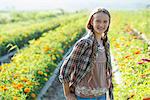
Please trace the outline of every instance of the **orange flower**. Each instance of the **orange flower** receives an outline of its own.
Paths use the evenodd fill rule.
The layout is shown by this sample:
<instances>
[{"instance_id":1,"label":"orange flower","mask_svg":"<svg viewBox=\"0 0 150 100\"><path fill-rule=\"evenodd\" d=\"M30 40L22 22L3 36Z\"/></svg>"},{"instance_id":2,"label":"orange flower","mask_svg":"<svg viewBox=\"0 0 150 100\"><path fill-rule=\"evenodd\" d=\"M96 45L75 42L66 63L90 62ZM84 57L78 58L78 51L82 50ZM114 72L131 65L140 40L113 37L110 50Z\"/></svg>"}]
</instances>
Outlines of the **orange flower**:
<instances>
[{"instance_id":1,"label":"orange flower","mask_svg":"<svg viewBox=\"0 0 150 100\"><path fill-rule=\"evenodd\" d=\"M49 72L48 68L47 70L46 68L46 72Z\"/></svg>"},{"instance_id":2,"label":"orange flower","mask_svg":"<svg viewBox=\"0 0 150 100\"><path fill-rule=\"evenodd\" d=\"M23 88L23 84L19 83L17 84L12 85L15 87L13 88L22 89Z\"/></svg>"},{"instance_id":3,"label":"orange flower","mask_svg":"<svg viewBox=\"0 0 150 100\"><path fill-rule=\"evenodd\" d=\"M145 74L141 74L141 78L146 78L148 76Z\"/></svg>"},{"instance_id":4,"label":"orange flower","mask_svg":"<svg viewBox=\"0 0 150 100\"><path fill-rule=\"evenodd\" d=\"M138 50L133 53L135 54L140 54L141 53L140 50Z\"/></svg>"},{"instance_id":5,"label":"orange flower","mask_svg":"<svg viewBox=\"0 0 150 100\"><path fill-rule=\"evenodd\" d=\"M60 50L60 51L63 55L64 51L64 50Z\"/></svg>"},{"instance_id":6,"label":"orange flower","mask_svg":"<svg viewBox=\"0 0 150 100\"><path fill-rule=\"evenodd\" d=\"M30 92L30 88L25 88L24 91L25 93L29 93Z\"/></svg>"},{"instance_id":7,"label":"orange flower","mask_svg":"<svg viewBox=\"0 0 150 100\"><path fill-rule=\"evenodd\" d=\"M45 46L44 49L45 52L47 52L52 49L48 47L50 46Z\"/></svg>"},{"instance_id":8,"label":"orange flower","mask_svg":"<svg viewBox=\"0 0 150 100\"><path fill-rule=\"evenodd\" d=\"M13 100L17 100L19 99L15 96L14 95Z\"/></svg>"},{"instance_id":9,"label":"orange flower","mask_svg":"<svg viewBox=\"0 0 150 100\"><path fill-rule=\"evenodd\" d=\"M39 76L40 75L43 75L43 72L42 71L38 71Z\"/></svg>"},{"instance_id":10,"label":"orange flower","mask_svg":"<svg viewBox=\"0 0 150 100\"><path fill-rule=\"evenodd\" d=\"M31 97L34 98L36 97L36 94L32 93L31 92Z\"/></svg>"},{"instance_id":11,"label":"orange flower","mask_svg":"<svg viewBox=\"0 0 150 100\"><path fill-rule=\"evenodd\" d=\"M150 100L150 97L146 97L148 98L143 98L143 100Z\"/></svg>"},{"instance_id":12,"label":"orange flower","mask_svg":"<svg viewBox=\"0 0 150 100\"><path fill-rule=\"evenodd\" d=\"M125 56L125 58L130 58L130 55L126 55L128 56Z\"/></svg>"}]
</instances>

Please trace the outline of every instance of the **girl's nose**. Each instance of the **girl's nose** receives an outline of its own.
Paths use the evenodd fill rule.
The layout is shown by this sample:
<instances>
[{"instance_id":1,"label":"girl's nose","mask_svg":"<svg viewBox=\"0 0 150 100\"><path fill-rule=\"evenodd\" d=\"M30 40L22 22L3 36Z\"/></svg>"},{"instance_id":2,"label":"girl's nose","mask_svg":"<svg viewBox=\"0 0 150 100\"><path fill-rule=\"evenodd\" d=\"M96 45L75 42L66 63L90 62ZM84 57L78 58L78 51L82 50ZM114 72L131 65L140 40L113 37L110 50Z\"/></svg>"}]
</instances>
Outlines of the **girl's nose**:
<instances>
[{"instance_id":1,"label":"girl's nose","mask_svg":"<svg viewBox=\"0 0 150 100\"><path fill-rule=\"evenodd\" d=\"M101 27L105 25L103 23L99 23L100 28Z\"/></svg>"}]
</instances>

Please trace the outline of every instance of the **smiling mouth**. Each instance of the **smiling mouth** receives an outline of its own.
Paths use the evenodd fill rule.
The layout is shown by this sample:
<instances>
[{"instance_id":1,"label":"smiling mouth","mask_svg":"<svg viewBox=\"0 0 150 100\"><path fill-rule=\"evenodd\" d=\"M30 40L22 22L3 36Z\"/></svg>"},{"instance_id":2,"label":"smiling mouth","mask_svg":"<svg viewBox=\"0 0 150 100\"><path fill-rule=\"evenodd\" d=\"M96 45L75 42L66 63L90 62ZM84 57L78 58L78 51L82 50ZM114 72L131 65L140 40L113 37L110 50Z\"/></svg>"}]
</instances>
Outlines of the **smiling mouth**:
<instances>
[{"instance_id":1,"label":"smiling mouth","mask_svg":"<svg viewBox=\"0 0 150 100\"><path fill-rule=\"evenodd\" d=\"M104 30L104 28L98 28L96 29Z\"/></svg>"}]
</instances>

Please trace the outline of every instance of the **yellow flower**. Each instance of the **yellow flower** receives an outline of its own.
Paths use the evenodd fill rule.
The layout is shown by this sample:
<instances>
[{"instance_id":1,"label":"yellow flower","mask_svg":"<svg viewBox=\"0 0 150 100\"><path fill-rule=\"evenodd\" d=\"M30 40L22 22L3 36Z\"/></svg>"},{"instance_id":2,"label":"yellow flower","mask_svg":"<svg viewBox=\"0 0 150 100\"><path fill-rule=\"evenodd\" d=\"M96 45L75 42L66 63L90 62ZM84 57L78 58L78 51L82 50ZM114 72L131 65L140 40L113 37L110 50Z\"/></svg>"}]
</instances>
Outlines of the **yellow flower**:
<instances>
[{"instance_id":1,"label":"yellow flower","mask_svg":"<svg viewBox=\"0 0 150 100\"><path fill-rule=\"evenodd\" d=\"M0 72L2 70L2 66L0 66Z\"/></svg>"},{"instance_id":2,"label":"yellow flower","mask_svg":"<svg viewBox=\"0 0 150 100\"><path fill-rule=\"evenodd\" d=\"M48 81L48 79L46 78L43 79L46 81Z\"/></svg>"},{"instance_id":3,"label":"yellow flower","mask_svg":"<svg viewBox=\"0 0 150 100\"><path fill-rule=\"evenodd\" d=\"M32 77L33 78L35 78L34 74Z\"/></svg>"},{"instance_id":4,"label":"yellow flower","mask_svg":"<svg viewBox=\"0 0 150 100\"><path fill-rule=\"evenodd\" d=\"M44 75L45 76L47 77L48 76L45 72Z\"/></svg>"},{"instance_id":5,"label":"yellow flower","mask_svg":"<svg viewBox=\"0 0 150 100\"><path fill-rule=\"evenodd\" d=\"M5 86L0 86L0 88L4 91L8 90L9 89Z\"/></svg>"},{"instance_id":6,"label":"yellow flower","mask_svg":"<svg viewBox=\"0 0 150 100\"><path fill-rule=\"evenodd\" d=\"M14 95L13 100L17 100L19 99L15 96Z\"/></svg>"},{"instance_id":7,"label":"yellow flower","mask_svg":"<svg viewBox=\"0 0 150 100\"><path fill-rule=\"evenodd\" d=\"M120 44L118 43L116 43L115 46L116 48L120 48Z\"/></svg>"},{"instance_id":8,"label":"yellow flower","mask_svg":"<svg viewBox=\"0 0 150 100\"><path fill-rule=\"evenodd\" d=\"M26 82L27 85L32 85L32 82L28 82L30 81Z\"/></svg>"},{"instance_id":9,"label":"yellow flower","mask_svg":"<svg viewBox=\"0 0 150 100\"><path fill-rule=\"evenodd\" d=\"M142 51L138 50L133 53L135 54L140 54L141 52Z\"/></svg>"},{"instance_id":10,"label":"yellow flower","mask_svg":"<svg viewBox=\"0 0 150 100\"><path fill-rule=\"evenodd\" d=\"M20 79L24 82L27 82L29 80L27 78L23 77Z\"/></svg>"}]
</instances>

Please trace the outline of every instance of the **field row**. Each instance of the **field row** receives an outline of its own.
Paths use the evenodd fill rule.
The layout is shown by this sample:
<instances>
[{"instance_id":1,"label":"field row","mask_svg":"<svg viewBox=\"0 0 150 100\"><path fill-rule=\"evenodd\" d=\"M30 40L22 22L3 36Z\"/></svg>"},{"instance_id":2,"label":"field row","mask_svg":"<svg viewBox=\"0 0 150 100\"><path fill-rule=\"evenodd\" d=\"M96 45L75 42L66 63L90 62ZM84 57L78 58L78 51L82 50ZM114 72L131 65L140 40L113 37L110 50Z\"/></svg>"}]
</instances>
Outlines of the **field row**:
<instances>
[{"instance_id":1,"label":"field row","mask_svg":"<svg viewBox=\"0 0 150 100\"><path fill-rule=\"evenodd\" d=\"M134 36L128 32L127 26L131 26L138 29L139 30L143 33L148 34L148 29L145 28L147 27L143 27L140 25L146 25L147 19L147 13L139 11L139 12L130 12L114 13L112 17L112 25L109 33L110 37L112 54L114 55L115 60L117 63L119 67L119 71L121 72L121 76L123 83L124 84L115 84L114 89L115 100L143 100L143 98L150 97L150 91L148 87L150 87L150 68L149 70L150 62L150 58L148 54L148 44L144 43L143 41L138 39L138 36Z\"/></svg>"},{"instance_id":2,"label":"field row","mask_svg":"<svg viewBox=\"0 0 150 100\"><path fill-rule=\"evenodd\" d=\"M0 14L0 24L3 25L1 24L13 23L23 21L30 21L28 20L32 21L30 20L34 21L32 20L36 21L35 20L43 19L51 17L54 17L58 15L63 14L63 12L59 12L45 11L38 12L34 11L31 12L30 10L30 12L26 11L27 12L23 11L18 11L4 12L1 11Z\"/></svg>"},{"instance_id":3,"label":"field row","mask_svg":"<svg viewBox=\"0 0 150 100\"><path fill-rule=\"evenodd\" d=\"M43 34L43 36L37 40L34 40L30 41L30 43L29 47L21 50L12 59L11 63L0 66L0 78L1 76L0 83L0 96L2 100L14 99L23 100L28 99L35 98L41 89L52 74L57 65L62 59L63 54L65 53L64 49L66 49L70 47L74 42L77 38L81 37L82 34L85 33L84 25L85 21L85 16L81 17L78 17L78 19L72 19L72 21L68 21L61 25L61 27L57 28L58 29Z\"/></svg>"},{"instance_id":4,"label":"field row","mask_svg":"<svg viewBox=\"0 0 150 100\"><path fill-rule=\"evenodd\" d=\"M43 22L39 23L32 24L24 27L18 27L14 29L8 31L10 32L6 33L1 33L0 36L0 56L4 55L10 51L14 50L14 49L23 47L24 45L28 43L29 40L36 39L41 36L44 32L49 32L47 31L52 30L58 27L62 24L65 24L65 20L67 22L73 20L77 18L77 16L82 16L85 14L81 13L83 14L79 13L78 13L76 14L70 15L68 14L47 20Z\"/></svg>"}]
</instances>

